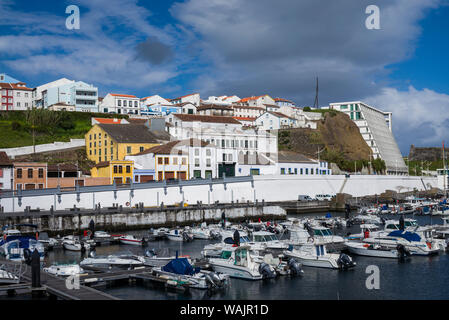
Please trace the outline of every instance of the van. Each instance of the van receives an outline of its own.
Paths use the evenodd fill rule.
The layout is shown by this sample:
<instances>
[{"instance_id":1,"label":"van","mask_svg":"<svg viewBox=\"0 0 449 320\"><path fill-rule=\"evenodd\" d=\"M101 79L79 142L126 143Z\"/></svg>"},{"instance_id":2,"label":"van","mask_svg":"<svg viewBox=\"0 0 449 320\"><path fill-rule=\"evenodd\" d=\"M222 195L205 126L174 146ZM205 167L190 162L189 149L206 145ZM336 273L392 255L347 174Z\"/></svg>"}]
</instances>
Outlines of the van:
<instances>
[{"instance_id":1,"label":"van","mask_svg":"<svg viewBox=\"0 0 449 320\"><path fill-rule=\"evenodd\" d=\"M313 201L313 200L310 196L306 195L298 195L298 201Z\"/></svg>"}]
</instances>

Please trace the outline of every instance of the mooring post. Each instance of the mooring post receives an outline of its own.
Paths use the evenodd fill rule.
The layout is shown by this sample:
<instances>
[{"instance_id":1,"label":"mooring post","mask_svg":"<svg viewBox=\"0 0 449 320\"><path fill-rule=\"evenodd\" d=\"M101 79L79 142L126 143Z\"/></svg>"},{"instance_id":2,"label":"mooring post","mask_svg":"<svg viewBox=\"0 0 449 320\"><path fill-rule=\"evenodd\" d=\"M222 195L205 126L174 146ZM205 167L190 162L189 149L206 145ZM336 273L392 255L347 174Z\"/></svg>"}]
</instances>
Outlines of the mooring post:
<instances>
[{"instance_id":1,"label":"mooring post","mask_svg":"<svg viewBox=\"0 0 449 320\"><path fill-rule=\"evenodd\" d=\"M32 282L32 288L37 288L41 287L40 278L40 256L36 248L32 254L31 260Z\"/></svg>"}]
</instances>

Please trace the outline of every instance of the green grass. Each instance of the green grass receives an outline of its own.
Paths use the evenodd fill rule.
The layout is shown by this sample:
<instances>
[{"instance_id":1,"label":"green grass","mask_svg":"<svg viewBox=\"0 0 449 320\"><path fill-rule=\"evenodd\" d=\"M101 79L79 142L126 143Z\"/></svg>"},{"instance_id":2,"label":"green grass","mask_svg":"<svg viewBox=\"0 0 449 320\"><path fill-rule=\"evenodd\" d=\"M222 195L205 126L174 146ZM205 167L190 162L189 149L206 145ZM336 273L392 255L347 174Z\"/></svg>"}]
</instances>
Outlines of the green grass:
<instances>
[{"instance_id":1,"label":"green grass","mask_svg":"<svg viewBox=\"0 0 449 320\"><path fill-rule=\"evenodd\" d=\"M35 143L38 144L52 143L56 141L67 142L71 139L82 138L91 129L91 117L114 118L129 118L125 115L107 114L76 112L62 112L43 110L34 110L32 111L16 111L0 112L0 148L7 148L27 146L33 145L33 124L35 133Z\"/></svg>"}]
</instances>

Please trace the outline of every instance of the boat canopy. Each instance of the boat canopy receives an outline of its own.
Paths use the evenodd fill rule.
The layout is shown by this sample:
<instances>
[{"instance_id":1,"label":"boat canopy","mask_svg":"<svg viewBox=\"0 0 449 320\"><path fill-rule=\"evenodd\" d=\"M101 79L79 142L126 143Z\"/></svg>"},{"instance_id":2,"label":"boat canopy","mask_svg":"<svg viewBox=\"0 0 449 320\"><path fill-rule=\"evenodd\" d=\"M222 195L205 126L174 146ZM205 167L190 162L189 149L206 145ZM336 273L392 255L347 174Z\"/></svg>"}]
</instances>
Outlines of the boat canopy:
<instances>
[{"instance_id":1,"label":"boat canopy","mask_svg":"<svg viewBox=\"0 0 449 320\"><path fill-rule=\"evenodd\" d=\"M421 237L416 233L407 231L404 232L400 230L395 230L397 231L393 231L387 235L390 236L395 237L399 237L403 238L408 241L417 241L417 242L421 241Z\"/></svg>"},{"instance_id":2,"label":"boat canopy","mask_svg":"<svg viewBox=\"0 0 449 320\"><path fill-rule=\"evenodd\" d=\"M201 268L197 267L195 268L188 262L187 258L179 258L171 260L167 265L166 265L162 267L163 271L177 274L182 275L194 275L194 274L199 272Z\"/></svg>"}]
</instances>

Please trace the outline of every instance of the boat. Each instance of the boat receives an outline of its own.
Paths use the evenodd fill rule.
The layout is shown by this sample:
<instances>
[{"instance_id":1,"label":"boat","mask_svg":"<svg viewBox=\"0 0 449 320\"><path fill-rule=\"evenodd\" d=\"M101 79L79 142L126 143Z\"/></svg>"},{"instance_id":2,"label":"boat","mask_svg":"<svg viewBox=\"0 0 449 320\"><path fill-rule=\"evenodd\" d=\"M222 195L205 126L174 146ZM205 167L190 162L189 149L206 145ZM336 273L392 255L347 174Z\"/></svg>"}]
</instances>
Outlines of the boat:
<instances>
[{"instance_id":1,"label":"boat","mask_svg":"<svg viewBox=\"0 0 449 320\"><path fill-rule=\"evenodd\" d=\"M327 252L325 243L309 243L301 246L297 249L292 247L284 251L284 255L295 259L299 262L304 266L337 269L347 269L352 268L356 266L351 257L343 253L339 254Z\"/></svg>"},{"instance_id":2,"label":"boat","mask_svg":"<svg viewBox=\"0 0 449 320\"><path fill-rule=\"evenodd\" d=\"M170 254L169 248L163 248L159 249L155 249L147 250L145 253L144 260L145 260L144 264L147 266L157 267L161 267L165 265L169 262L176 258L176 256ZM185 258L189 259L190 257L185 255L181 255L180 258Z\"/></svg>"},{"instance_id":3,"label":"boat","mask_svg":"<svg viewBox=\"0 0 449 320\"><path fill-rule=\"evenodd\" d=\"M146 241L144 238L140 239L135 238L134 235L123 235L118 238L120 243L122 244L131 245L142 246L146 245Z\"/></svg>"},{"instance_id":4,"label":"boat","mask_svg":"<svg viewBox=\"0 0 449 320\"><path fill-rule=\"evenodd\" d=\"M67 236L62 238L62 243L63 249L71 251L78 251L83 252L88 251L91 249L91 245L88 243L81 241L73 236L71 235L72 236Z\"/></svg>"},{"instance_id":5,"label":"boat","mask_svg":"<svg viewBox=\"0 0 449 320\"><path fill-rule=\"evenodd\" d=\"M365 223L367 224L360 224L361 233L351 234L344 238L347 240L362 240L367 237L371 236L371 237L379 235L383 232L379 226L375 224L371 224Z\"/></svg>"},{"instance_id":6,"label":"boat","mask_svg":"<svg viewBox=\"0 0 449 320\"><path fill-rule=\"evenodd\" d=\"M195 227L190 230L191 234L192 234L194 239L210 240L213 239L219 239L221 235L216 231L213 229L208 229L206 223L202 223L200 227Z\"/></svg>"},{"instance_id":7,"label":"boat","mask_svg":"<svg viewBox=\"0 0 449 320\"><path fill-rule=\"evenodd\" d=\"M83 269L98 272L102 272L114 270L131 270L139 267L143 267L145 263L144 257L131 254L118 254L98 257L92 253L88 258L86 258L80 262L80 265Z\"/></svg>"},{"instance_id":8,"label":"boat","mask_svg":"<svg viewBox=\"0 0 449 320\"><path fill-rule=\"evenodd\" d=\"M51 250L54 248L59 246L60 244L58 240L54 238L50 238L46 232L39 232L38 240L43 244L45 249L47 250Z\"/></svg>"},{"instance_id":9,"label":"boat","mask_svg":"<svg viewBox=\"0 0 449 320\"><path fill-rule=\"evenodd\" d=\"M63 264L59 265L55 264L57 265L52 265L49 267L43 268L44 271L50 274L57 276L65 277L82 274L84 273L84 270L77 264Z\"/></svg>"},{"instance_id":10,"label":"boat","mask_svg":"<svg viewBox=\"0 0 449 320\"><path fill-rule=\"evenodd\" d=\"M40 261L43 261L45 256L45 250L43 244L35 239L29 237L19 236L10 236L6 242L3 240L0 241L0 254L4 256L6 259L14 261L30 261L34 250L38 250ZM13 239L12 237L17 237Z\"/></svg>"},{"instance_id":11,"label":"boat","mask_svg":"<svg viewBox=\"0 0 449 320\"><path fill-rule=\"evenodd\" d=\"M149 230L148 235L149 239L152 241L166 239L167 237L166 235L169 231L170 230L166 228L162 228L154 229L153 228Z\"/></svg>"},{"instance_id":12,"label":"boat","mask_svg":"<svg viewBox=\"0 0 449 320\"><path fill-rule=\"evenodd\" d=\"M266 263L259 263L249 254L250 246L246 245L231 247L223 250L220 258L210 258L209 263L214 271L227 274L231 277L249 280L259 280L267 278L274 278L276 275L275 269Z\"/></svg>"},{"instance_id":13,"label":"boat","mask_svg":"<svg viewBox=\"0 0 449 320\"><path fill-rule=\"evenodd\" d=\"M249 235L250 242L246 244L251 245L251 250L259 251L260 250L266 251L270 251L274 253L280 253L284 250L288 248L288 244L279 240L276 235L270 232L266 231L257 231L250 233L250 237Z\"/></svg>"},{"instance_id":14,"label":"boat","mask_svg":"<svg viewBox=\"0 0 449 320\"><path fill-rule=\"evenodd\" d=\"M383 223L381 218L375 215L371 214L360 214L356 216L351 219L362 224L368 223L371 224L381 224Z\"/></svg>"},{"instance_id":15,"label":"boat","mask_svg":"<svg viewBox=\"0 0 449 320\"><path fill-rule=\"evenodd\" d=\"M176 228L171 230L167 233L166 234L167 239L172 241L187 242L192 241L193 239L193 235L185 230L180 229Z\"/></svg>"},{"instance_id":16,"label":"boat","mask_svg":"<svg viewBox=\"0 0 449 320\"><path fill-rule=\"evenodd\" d=\"M260 264L265 263L272 267L277 274L285 276L286 275L303 275L304 271L302 269L302 265L298 262L295 259L291 258L286 261L282 260L279 256L275 257L270 253L266 254L263 256L258 255L254 255L250 252L254 260Z\"/></svg>"},{"instance_id":17,"label":"boat","mask_svg":"<svg viewBox=\"0 0 449 320\"><path fill-rule=\"evenodd\" d=\"M229 275L225 274L202 270L199 268L194 268L190 263L187 258L180 258L180 257L172 260L162 267L154 267L152 270L152 274L158 278L177 283L195 289L216 289L225 288L229 283Z\"/></svg>"},{"instance_id":18,"label":"boat","mask_svg":"<svg viewBox=\"0 0 449 320\"><path fill-rule=\"evenodd\" d=\"M232 248L232 247L237 245L234 240L234 233L235 231L227 230L222 232L222 242L211 244L205 245L201 253L202 257L207 258L216 258L221 257L222 251L228 248ZM243 231L239 231L239 245L247 245L251 242L249 238L247 233Z\"/></svg>"},{"instance_id":19,"label":"boat","mask_svg":"<svg viewBox=\"0 0 449 320\"><path fill-rule=\"evenodd\" d=\"M347 241L345 244L350 253L363 256L377 257L386 258L399 258L412 255L403 245L399 244L396 249L378 244L371 243L371 244L367 243L351 241Z\"/></svg>"}]
</instances>

